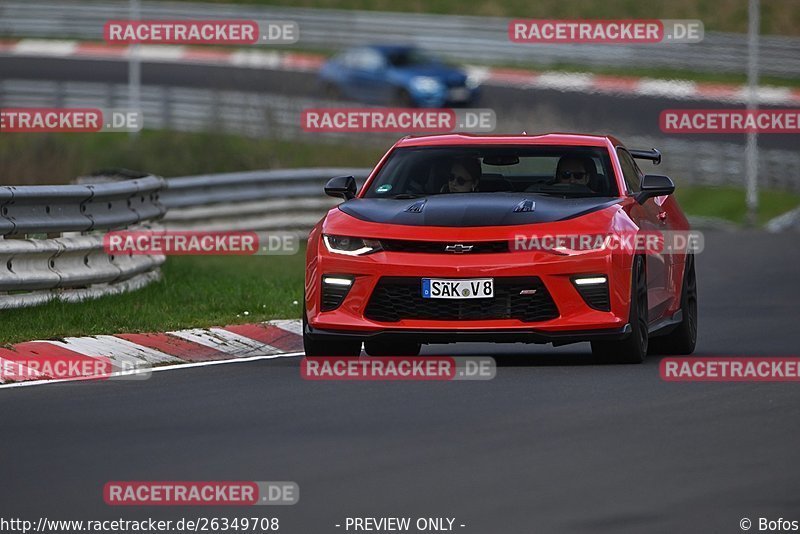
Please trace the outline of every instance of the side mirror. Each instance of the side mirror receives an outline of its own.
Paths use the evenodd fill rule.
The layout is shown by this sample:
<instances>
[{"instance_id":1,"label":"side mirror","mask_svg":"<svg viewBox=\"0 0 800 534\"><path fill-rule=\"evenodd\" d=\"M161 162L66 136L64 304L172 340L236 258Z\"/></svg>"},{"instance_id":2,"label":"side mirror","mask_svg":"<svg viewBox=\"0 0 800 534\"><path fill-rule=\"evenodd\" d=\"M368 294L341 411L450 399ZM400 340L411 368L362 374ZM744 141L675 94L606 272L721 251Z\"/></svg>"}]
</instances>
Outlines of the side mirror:
<instances>
[{"instance_id":1,"label":"side mirror","mask_svg":"<svg viewBox=\"0 0 800 534\"><path fill-rule=\"evenodd\" d=\"M353 176L339 176L330 179L326 184L324 190L327 195L334 197L340 197L349 200L355 197L357 191L357 187L355 179Z\"/></svg>"},{"instance_id":2,"label":"side mirror","mask_svg":"<svg viewBox=\"0 0 800 534\"><path fill-rule=\"evenodd\" d=\"M641 184L641 191L635 195L636 201L641 204L650 198L660 196L673 194L675 190L675 184L668 176L660 175L652 175L648 174L643 177Z\"/></svg>"}]
</instances>

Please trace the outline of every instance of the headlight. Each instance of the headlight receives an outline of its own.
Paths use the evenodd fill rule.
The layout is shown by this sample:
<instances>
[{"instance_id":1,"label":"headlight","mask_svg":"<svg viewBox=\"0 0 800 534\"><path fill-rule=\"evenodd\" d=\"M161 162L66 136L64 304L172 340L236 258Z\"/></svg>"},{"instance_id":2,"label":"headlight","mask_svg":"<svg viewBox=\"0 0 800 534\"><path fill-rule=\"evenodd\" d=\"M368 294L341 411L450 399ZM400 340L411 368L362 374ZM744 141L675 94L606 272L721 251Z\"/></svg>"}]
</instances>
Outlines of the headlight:
<instances>
[{"instance_id":1,"label":"headlight","mask_svg":"<svg viewBox=\"0 0 800 534\"><path fill-rule=\"evenodd\" d=\"M480 85L481 81L478 77L472 74L468 74L465 84L467 88L471 89L475 89L476 88Z\"/></svg>"},{"instance_id":2,"label":"headlight","mask_svg":"<svg viewBox=\"0 0 800 534\"><path fill-rule=\"evenodd\" d=\"M339 254L354 256L359 256L369 254L381 250L381 246L380 241L372 239L365 239L354 237L324 235L323 240L329 252Z\"/></svg>"},{"instance_id":3,"label":"headlight","mask_svg":"<svg viewBox=\"0 0 800 534\"><path fill-rule=\"evenodd\" d=\"M411 83L412 86L415 90L428 93L437 91L441 89L441 84L436 78L424 76L420 76L412 78Z\"/></svg>"}]
</instances>

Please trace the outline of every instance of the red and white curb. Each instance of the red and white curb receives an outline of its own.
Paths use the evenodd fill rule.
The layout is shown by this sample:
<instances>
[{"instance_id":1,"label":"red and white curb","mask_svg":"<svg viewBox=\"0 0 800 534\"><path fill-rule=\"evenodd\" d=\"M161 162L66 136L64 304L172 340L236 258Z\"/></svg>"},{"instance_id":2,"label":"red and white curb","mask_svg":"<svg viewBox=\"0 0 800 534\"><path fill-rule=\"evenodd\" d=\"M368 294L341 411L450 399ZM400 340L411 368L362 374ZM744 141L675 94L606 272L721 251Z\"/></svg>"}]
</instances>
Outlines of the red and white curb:
<instances>
[{"instance_id":1,"label":"red and white curb","mask_svg":"<svg viewBox=\"0 0 800 534\"><path fill-rule=\"evenodd\" d=\"M630 96L661 97L680 100L701 100L740 104L747 102L747 87L739 85L637 77L613 76L585 73L574 73L555 71L538 72L524 69L467 66L468 73L481 83L496 86L555 90L573 92ZM258 49L241 49L229 50L177 45L140 45L139 52L142 62L216 65L301 72L315 72L327 59L318 54ZM15 41L0 41L0 55L24 57L36 57L126 60L130 54L129 46L62 40L23 39ZM759 103L767 105L800 105L800 89L785 87L761 86L756 91Z\"/></svg>"},{"instance_id":2,"label":"red and white curb","mask_svg":"<svg viewBox=\"0 0 800 534\"><path fill-rule=\"evenodd\" d=\"M22 370L17 376L25 377L17 381L5 381L0 376L0 388L16 387L46 383L80 380L75 378L53 380L38 373L36 363L55 358L65 361L87 361L103 359L110 362L113 369L112 374L119 370L143 369L154 371L216 364L237 361L249 361L303 355L302 326L300 320L276 320L263 323L234 325L216 328L178 330L164 333L144 333L70 337L59 340L30 341L0 348L0 365Z\"/></svg>"}]
</instances>

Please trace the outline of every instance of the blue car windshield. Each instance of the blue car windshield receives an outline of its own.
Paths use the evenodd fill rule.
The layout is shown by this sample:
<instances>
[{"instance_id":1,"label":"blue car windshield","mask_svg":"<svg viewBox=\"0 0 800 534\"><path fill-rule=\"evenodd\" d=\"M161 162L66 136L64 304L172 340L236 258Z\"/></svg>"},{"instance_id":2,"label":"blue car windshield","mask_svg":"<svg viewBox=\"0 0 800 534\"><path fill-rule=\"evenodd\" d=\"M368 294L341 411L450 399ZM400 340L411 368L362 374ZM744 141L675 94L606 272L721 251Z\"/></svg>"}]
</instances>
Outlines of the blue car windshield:
<instances>
[{"instance_id":1,"label":"blue car windshield","mask_svg":"<svg viewBox=\"0 0 800 534\"><path fill-rule=\"evenodd\" d=\"M537 146L460 146L456 147L412 147L395 149L370 185L364 196L368 198L404 198L444 194L482 192L500 193L521 192L571 197L606 197L619 195L608 149L597 147Z\"/></svg>"},{"instance_id":2,"label":"blue car windshield","mask_svg":"<svg viewBox=\"0 0 800 534\"><path fill-rule=\"evenodd\" d=\"M387 60L389 64L395 67L406 67L418 65L423 65L439 63L442 63L434 57L427 54L417 49L403 49L401 50L391 51L386 54Z\"/></svg>"}]
</instances>

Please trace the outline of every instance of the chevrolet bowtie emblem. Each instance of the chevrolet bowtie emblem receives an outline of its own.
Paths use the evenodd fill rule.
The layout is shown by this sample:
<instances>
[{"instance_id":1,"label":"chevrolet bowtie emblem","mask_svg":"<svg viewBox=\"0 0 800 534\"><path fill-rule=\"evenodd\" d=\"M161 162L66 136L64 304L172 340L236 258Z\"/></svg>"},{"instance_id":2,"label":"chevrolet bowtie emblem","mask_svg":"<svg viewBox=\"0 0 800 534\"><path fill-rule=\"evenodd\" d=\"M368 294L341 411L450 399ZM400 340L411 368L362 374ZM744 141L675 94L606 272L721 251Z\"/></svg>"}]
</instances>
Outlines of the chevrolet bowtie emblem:
<instances>
[{"instance_id":1,"label":"chevrolet bowtie emblem","mask_svg":"<svg viewBox=\"0 0 800 534\"><path fill-rule=\"evenodd\" d=\"M459 243L457 244L449 245L445 247L445 251L450 252L459 253L463 253L471 251L475 245L464 245Z\"/></svg>"}]
</instances>

